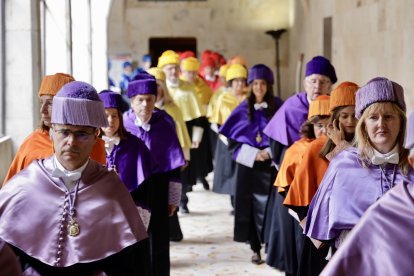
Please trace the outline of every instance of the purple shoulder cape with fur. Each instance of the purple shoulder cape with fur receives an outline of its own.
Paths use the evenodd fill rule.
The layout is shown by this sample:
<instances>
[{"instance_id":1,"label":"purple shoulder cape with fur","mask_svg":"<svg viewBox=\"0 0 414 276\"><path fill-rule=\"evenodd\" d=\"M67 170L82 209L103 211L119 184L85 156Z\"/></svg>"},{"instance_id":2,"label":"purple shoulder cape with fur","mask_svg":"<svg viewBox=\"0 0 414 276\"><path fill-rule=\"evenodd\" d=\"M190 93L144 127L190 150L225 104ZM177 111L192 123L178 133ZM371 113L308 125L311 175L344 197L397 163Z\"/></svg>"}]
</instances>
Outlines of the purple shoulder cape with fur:
<instances>
[{"instance_id":1,"label":"purple shoulder cape with fur","mask_svg":"<svg viewBox=\"0 0 414 276\"><path fill-rule=\"evenodd\" d=\"M269 137L274 140L286 146L290 146L296 141L300 139L300 128L303 123L307 120L309 105L307 98L306 92L302 92L288 98L279 109L264 129L264 133Z\"/></svg>"}]
</instances>

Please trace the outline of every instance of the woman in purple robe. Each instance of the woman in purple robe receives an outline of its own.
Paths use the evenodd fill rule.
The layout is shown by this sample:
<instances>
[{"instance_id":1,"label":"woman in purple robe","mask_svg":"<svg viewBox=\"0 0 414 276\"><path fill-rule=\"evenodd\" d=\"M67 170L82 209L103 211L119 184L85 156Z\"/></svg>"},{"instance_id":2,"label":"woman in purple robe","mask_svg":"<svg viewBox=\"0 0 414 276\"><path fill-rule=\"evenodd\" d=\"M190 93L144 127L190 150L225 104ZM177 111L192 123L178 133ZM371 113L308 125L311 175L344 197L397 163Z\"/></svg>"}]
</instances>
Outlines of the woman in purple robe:
<instances>
[{"instance_id":1,"label":"woman in purple robe","mask_svg":"<svg viewBox=\"0 0 414 276\"><path fill-rule=\"evenodd\" d=\"M355 137L356 148L351 147L338 154L331 162L319 188L310 205L304 233L311 238L323 241L333 241L337 249L367 209L371 205L388 191L405 179L414 180L414 172L407 162L408 150L403 147L406 125L405 105L403 89L400 85L385 78L378 78L373 79L357 91L356 98L355 116L359 121L356 128Z\"/></svg>"},{"instance_id":2,"label":"woman in purple robe","mask_svg":"<svg viewBox=\"0 0 414 276\"><path fill-rule=\"evenodd\" d=\"M150 153L144 142L125 130L123 123L121 110L122 104L122 97L120 94L107 90L99 92L99 96L104 105L105 111L108 121L109 126L102 129L103 134L102 138L105 142L107 165L108 169L116 172L131 194L138 207L141 217L145 225L148 226L149 220L149 215L148 206L142 206L136 196L138 189L145 181L151 174L151 160Z\"/></svg>"},{"instance_id":3,"label":"woman in purple robe","mask_svg":"<svg viewBox=\"0 0 414 276\"><path fill-rule=\"evenodd\" d=\"M123 125L122 115L120 109L120 104L122 100L121 95L108 90L104 90L99 93L100 98L104 104L105 111L108 120L109 126L102 129L103 133L102 138L105 142L105 147L107 155L107 166L109 170L114 170L119 176L130 192L132 192L138 188L151 174L151 166L150 153L148 149L142 141L128 132L126 130Z\"/></svg>"},{"instance_id":4,"label":"woman in purple robe","mask_svg":"<svg viewBox=\"0 0 414 276\"><path fill-rule=\"evenodd\" d=\"M262 64L254 65L249 71L248 82L250 89L248 98L235 109L220 129L220 133L229 139L229 148L233 153L233 158L236 162L236 169L235 215L234 240L238 242L249 242L251 248L254 253L251 260L254 264L259 264L263 263L260 253L262 241L262 235L263 223L267 199L270 189L276 175L276 168L272 165L269 141L268 137L262 132L274 112L281 106L282 101L278 98L274 98L272 89L273 81L273 74L270 68Z\"/></svg>"},{"instance_id":5,"label":"woman in purple robe","mask_svg":"<svg viewBox=\"0 0 414 276\"><path fill-rule=\"evenodd\" d=\"M358 223L338 250L322 273L324 275L412 275L414 271L412 261L412 257L414 253L414 241L412 238L412 231L414 228L414 182L405 181L391 190L368 209ZM411 113L408 120L405 147L410 150L408 161L411 167L414 167L414 113Z\"/></svg>"}]
</instances>

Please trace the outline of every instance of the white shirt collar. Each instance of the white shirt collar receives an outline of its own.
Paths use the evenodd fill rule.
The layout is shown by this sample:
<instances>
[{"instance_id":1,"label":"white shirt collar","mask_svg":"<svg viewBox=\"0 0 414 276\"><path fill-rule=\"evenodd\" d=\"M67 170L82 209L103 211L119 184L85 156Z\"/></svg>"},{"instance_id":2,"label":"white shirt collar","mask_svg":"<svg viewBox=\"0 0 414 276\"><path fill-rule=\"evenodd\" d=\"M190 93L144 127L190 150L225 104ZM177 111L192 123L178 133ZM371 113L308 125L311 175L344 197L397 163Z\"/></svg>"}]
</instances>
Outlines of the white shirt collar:
<instances>
[{"instance_id":1,"label":"white shirt collar","mask_svg":"<svg viewBox=\"0 0 414 276\"><path fill-rule=\"evenodd\" d=\"M65 169L61 163L58 160L54 154L53 161L55 167L54 171L52 173L52 177L54 177L61 178L68 190L72 189L76 182L76 181L80 179L82 174L89 162L89 159L79 168L75 170L70 171Z\"/></svg>"},{"instance_id":2,"label":"white shirt collar","mask_svg":"<svg viewBox=\"0 0 414 276\"><path fill-rule=\"evenodd\" d=\"M397 143L394 148L389 152L384 154L374 149L373 150L373 155L371 159L371 162L376 165L380 165L386 163L398 164L399 162L399 148Z\"/></svg>"},{"instance_id":3,"label":"white shirt collar","mask_svg":"<svg viewBox=\"0 0 414 276\"><path fill-rule=\"evenodd\" d=\"M173 87L175 88L179 86L179 79L177 79L177 82L172 82L167 79L166 78L166 83L167 87Z\"/></svg>"},{"instance_id":4,"label":"white shirt collar","mask_svg":"<svg viewBox=\"0 0 414 276\"><path fill-rule=\"evenodd\" d=\"M75 173L80 172L78 173L83 173L83 172L88 164L89 162L89 158L85 163L85 164L81 166L81 167L77 169L72 171L66 170L56 157L57 156L54 156L54 160L56 167L62 171L62 172L67 173Z\"/></svg>"}]
</instances>

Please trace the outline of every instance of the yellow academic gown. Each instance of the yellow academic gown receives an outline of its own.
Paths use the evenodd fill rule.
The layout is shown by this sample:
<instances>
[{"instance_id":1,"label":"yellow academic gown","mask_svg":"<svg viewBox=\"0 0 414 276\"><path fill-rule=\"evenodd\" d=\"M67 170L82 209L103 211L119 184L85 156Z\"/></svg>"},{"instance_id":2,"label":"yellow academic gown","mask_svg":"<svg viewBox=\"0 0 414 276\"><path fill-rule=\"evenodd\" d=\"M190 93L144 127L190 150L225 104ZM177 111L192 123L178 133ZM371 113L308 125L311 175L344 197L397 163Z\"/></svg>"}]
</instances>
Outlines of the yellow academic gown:
<instances>
[{"instance_id":1,"label":"yellow academic gown","mask_svg":"<svg viewBox=\"0 0 414 276\"><path fill-rule=\"evenodd\" d=\"M197 140L201 137L201 140L198 148L192 149L190 151L190 157L191 161L188 167L188 173L186 173L185 180L189 186L196 184L197 178L205 178L213 169L210 145L208 134L209 133L205 130L208 123L205 117L205 112L199 99L196 95L194 86L180 79L177 85L166 82L168 90L175 104L181 112L192 141Z\"/></svg>"},{"instance_id":2,"label":"yellow academic gown","mask_svg":"<svg viewBox=\"0 0 414 276\"><path fill-rule=\"evenodd\" d=\"M187 127L184 121L183 116L179 108L172 102L167 102L162 105L156 104L157 108L164 109L174 120L176 128L177 135L181 146L183 150L184 154L186 160L190 160L191 139L188 132Z\"/></svg>"}]
</instances>

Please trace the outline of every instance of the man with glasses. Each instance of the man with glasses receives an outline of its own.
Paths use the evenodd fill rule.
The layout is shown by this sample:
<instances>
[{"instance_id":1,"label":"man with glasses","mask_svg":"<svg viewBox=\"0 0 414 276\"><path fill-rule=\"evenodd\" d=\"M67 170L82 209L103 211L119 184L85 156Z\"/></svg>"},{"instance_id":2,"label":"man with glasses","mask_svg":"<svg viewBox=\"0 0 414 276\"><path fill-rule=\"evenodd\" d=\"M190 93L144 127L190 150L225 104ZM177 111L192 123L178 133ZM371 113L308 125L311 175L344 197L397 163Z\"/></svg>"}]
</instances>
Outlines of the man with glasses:
<instances>
[{"instance_id":1,"label":"man with glasses","mask_svg":"<svg viewBox=\"0 0 414 276\"><path fill-rule=\"evenodd\" d=\"M300 129L303 123L307 120L309 107L310 102L314 100L321 95L328 95L337 79L335 70L329 60L322 56L316 56L306 64L306 69L305 78L303 82L305 92L300 92L288 98L275 114L263 131L268 137L269 135L272 154L272 159L279 167L283 161L283 157L285 150L296 141L300 139ZM283 196L276 191L275 186L270 193L266 217L267 217L265 235L265 242L269 245L266 263L271 266L284 271L288 274L296 274L299 252L296 251L294 242L296 233L298 241L302 239L302 230L298 223L288 214L287 208L283 206Z\"/></svg>"},{"instance_id":2,"label":"man with glasses","mask_svg":"<svg viewBox=\"0 0 414 276\"><path fill-rule=\"evenodd\" d=\"M34 159L42 159L51 156L53 153L53 147L49 132L51 125L52 104L53 98L63 85L76 80L70 75L61 73L57 73L53 75L48 75L43 78L38 92L38 96L40 101L40 123L38 128L26 138L19 148L4 180L3 186L16 174L21 170L28 166ZM90 156L92 159L102 164L106 164L106 159L104 143L99 137L94 145L94 146Z\"/></svg>"},{"instance_id":3,"label":"man with glasses","mask_svg":"<svg viewBox=\"0 0 414 276\"><path fill-rule=\"evenodd\" d=\"M36 160L10 180L10 184L0 190L0 237L13 248L20 261L24 274L31 275L98 275L103 272L109 275L148 275L149 256L147 234L131 196L114 171L108 170L89 157L97 138L99 128L108 125L103 105L95 89L90 84L74 81L63 86L53 99L50 132L55 154L48 158Z\"/></svg>"}]
</instances>

